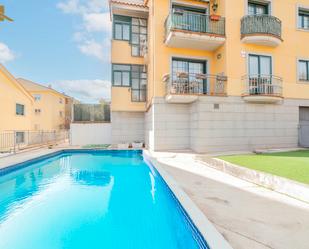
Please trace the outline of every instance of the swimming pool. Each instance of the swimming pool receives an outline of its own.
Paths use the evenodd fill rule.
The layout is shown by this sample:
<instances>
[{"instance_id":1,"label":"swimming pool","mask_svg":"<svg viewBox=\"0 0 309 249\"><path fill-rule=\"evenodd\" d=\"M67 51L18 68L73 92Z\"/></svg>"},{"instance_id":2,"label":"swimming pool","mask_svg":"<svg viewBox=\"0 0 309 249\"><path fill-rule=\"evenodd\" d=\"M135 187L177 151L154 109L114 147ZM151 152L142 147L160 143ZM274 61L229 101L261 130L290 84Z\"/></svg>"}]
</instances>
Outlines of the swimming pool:
<instances>
[{"instance_id":1,"label":"swimming pool","mask_svg":"<svg viewBox=\"0 0 309 249\"><path fill-rule=\"evenodd\" d=\"M19 170L0 171L0 249L78 249L82 248L93 249L183 249L208 248L207 244L156 169L145 163L140 151L73 151L60 153L56 155L20 166Z\"/></svg>"}]
</instances>

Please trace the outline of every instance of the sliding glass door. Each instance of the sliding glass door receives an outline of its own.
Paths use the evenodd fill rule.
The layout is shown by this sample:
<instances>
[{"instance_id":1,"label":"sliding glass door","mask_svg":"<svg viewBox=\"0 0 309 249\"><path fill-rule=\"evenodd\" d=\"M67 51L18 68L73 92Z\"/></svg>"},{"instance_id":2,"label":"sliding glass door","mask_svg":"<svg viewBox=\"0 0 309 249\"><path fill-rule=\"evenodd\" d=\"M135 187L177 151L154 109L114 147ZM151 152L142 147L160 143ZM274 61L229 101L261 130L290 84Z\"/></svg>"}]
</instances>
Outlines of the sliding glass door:
<instances>
[{"instance_id":1,"label":"sliding glass door","mask_svg":"<svg viewBox=\"0 0 309 249\"><path fill-rule=\"evenodd\" d=\"M188 59L184 59L174 58L172 64L172 83L179 88L178 90L184 93L194 93L198 94L207 93L207 82L205 74L206 74L206 66L207 62L205 61L192 60Z\"/></svg>"},{"instance_id":2,"label":"sliding glass door","mask_svg":"<svg viewBox=\"0 0 309 249\"><path fill-rule=\"evenodd\" d=\"M272 60L270 56L258 55L249 55L249 75L250 93L253 94L271 93L272 89L270 85L272 82Z\"/></svg>"}]
</instances>

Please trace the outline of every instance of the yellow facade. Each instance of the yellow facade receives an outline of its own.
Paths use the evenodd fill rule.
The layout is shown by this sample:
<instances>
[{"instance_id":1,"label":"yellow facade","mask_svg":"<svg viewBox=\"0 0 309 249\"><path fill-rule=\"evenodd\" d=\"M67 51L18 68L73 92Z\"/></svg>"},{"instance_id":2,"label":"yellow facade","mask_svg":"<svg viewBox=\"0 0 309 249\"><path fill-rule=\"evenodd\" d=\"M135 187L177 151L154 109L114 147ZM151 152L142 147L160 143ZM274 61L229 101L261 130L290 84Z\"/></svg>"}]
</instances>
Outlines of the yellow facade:
<instances>
[{"instance_id":1,"label":"yellow facade","mask_svg":"<svg viewBox=\"0 0 309 249\"><path fill-rule=\"evenodd\" d=\"M4 66L0 64L0 109L1 113L0 122L0 132L10 131L15 130L30 130L31 128L32 110L34 102L33 98L18 82L5 68ZM18 104L24 106L24 115L16 115L16 105Z\"/></svg>"},{"instance_id":2,"label":"yellow facade","mask_svg":"<svg viewBox=\"0 0 309 249\"><path fill-rule=\"evenodd\" d=\"M19 83L34 97L34 102L32 110L31 130L45 130L47 131L63 129L65 128L66 118L65 120L66 109L65 105L67 96L56 91L50 87L46 87L30 81L23 79L18 79Z\"/></svg>"},{"instance_id":3,"label":"yellow facade","mask_svg":"<svg viewBox=\"0 0 309 249\"><path fill-rule=\"evenodd\" d=\"M142 64L147 65L148 80L147 89L147 101L140 103L135 103L131 101L130 87L112 87L112 111L146 111L151 104L153 97L166 97L166 83L162 79L164 75L171 74L171 61L173 57L197 59L207 61L207 74L216 75L223 75L227 77L227 96L243 96L245 90L242 77L249 74L248 69L248 54L271 56L271 75L278 76L282 90L281 98L290 99L309 99L309 86L308 81L300 81L298 75L298 59L304 59L309 60L309 34L308 30L298 28L298 9L309 9L309 0L294 0L286 1L280 0L262 1L235 0L237 1L221 0L216 1L162 0L136 1L122 0L123 4L118 1L111 1L111 14L116 15L147 18L148 22L147 49L147 56L135 57L131 55L131 42L113 39L112 43L111 62L123 64ZM167 18L171 12L172 4L176 4L194 8L206 8L209 15L215 15L225 18L225 28L224 43L215 49L188 48L187 44L180 46L166 45L165 40L166 36L165 23ZM266 4L271 17L278 18L281 23L281 35L279 39L267 34L258 34L257 39L277 39L278 44L274 45L255 43L245 43L241 33L241 19L248 14L248 2ZM215 12L213 8L215 2L218 4ZM201 34L202 37L209 34Z\"/></svg>"}]
</instances>

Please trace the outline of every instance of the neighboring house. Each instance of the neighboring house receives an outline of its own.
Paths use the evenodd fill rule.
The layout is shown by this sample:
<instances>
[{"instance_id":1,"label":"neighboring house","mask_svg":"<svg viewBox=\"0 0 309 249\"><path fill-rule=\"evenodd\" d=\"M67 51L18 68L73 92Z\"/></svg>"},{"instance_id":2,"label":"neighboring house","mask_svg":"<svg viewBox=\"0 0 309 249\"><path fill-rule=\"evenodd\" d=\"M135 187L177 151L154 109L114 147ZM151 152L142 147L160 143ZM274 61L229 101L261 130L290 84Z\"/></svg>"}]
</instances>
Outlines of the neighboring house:
<instances>
[{"instance_id":1,"label":"neighboring house","mask_svg":"<svg viewBox=\"0 0 309 249\"><path fill-rule=\"evenodd\" d=\"M44 86L21 78L17 81L34 97L34 104L32 110L32 116L33 114L32 123L32 130L41 130L48 131L64 129L66 124L66 100L67 96L49 87Z\"/></svg>"},{"instance_id":2,"label":"neighboring house","mask_svg":"<svg viewBox=\"0 0 309 249\"><path fill-rule=\"evenodd\" d=\"M298 144L309 147L309 0L232 0L198 0L110 0L110 7L113 24L113 34L111 58L112 64L112 134L114 143L144 140L149 149L160 150L191 149L198 152L250 150L261 148L296 147Z\"/></svg>"},{"instance_id":3,"label":"neighboring house","mask_svg":"<svg viewBox=\"0 0 309 249\"><path fill-rule=\"evenodd\" d=\"M18 131L17 135L20 135L20 132L31 129L32 107L33 109L34 100L32 96L25 89L9 72L4 66L0 64L0 114L1 112L0 121L0 133L11 131Z\"/></svg>"},{"instance_id":4,"label":"neighboring house","mask_svg":"<svg viewBox=\"0 0 309 249\"><path fill-rule=\"evenodd\" d=\"M80 102L72 97L68 96L66 96L65 99L65 129L70 129L70 125L72 121L73 114L72 113L73 109L73 105L76 104L80 103Z\"/></svg>"}]
</instances>

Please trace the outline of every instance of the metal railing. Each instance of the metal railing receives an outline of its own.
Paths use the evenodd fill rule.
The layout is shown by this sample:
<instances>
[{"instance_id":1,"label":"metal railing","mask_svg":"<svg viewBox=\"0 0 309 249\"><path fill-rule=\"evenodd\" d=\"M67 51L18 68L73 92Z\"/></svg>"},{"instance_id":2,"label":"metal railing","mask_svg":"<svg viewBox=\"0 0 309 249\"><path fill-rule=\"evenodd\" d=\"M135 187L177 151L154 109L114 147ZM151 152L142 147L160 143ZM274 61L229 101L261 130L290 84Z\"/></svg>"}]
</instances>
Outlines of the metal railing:
<instances>
[{"instance_id":1,"label":"metal railing","mask_svg":"<svg viewBox=\"0 0 309 249\"><path fill-rule=\"evenodd\" d=\"M222 17L214 18L212 16L204 14L200 14L188 11L183 11L179 12L174 12L170 13L165 22L166 38L171 30L177 30L193 32L213 34L214 35L225 36L225 18Z\"/></svg>"},{"instance_id":2,"label":"metal railing","mask_svg":"<svg viewBox=\"0 0 309 249\"><path fill-rule=\"evenodd\" d=\"M57 131L9 131L0 133L0 153L5 153L16 152L16 151L33 147L49 144L53 144L67 141L69 138L69 134L68 130L61 130Z\"/></svg>"},{"instance_id":3,"label":"metal railing","mask_svg":"<svg viewBox=\"0 0 309 249\"><path fill-rule=\"evenodd\" d=\"M277 37L281 40L281 29L282 31L281 24L281 20L276 17L268 15L246 15L248 16L244 16L241 20L241 33L242 37L247 36L245 35L264 34L271 35Z\"/></svg>"},{"instance_id":4,"label":"metal railing","mask_svg":"<svg viewBox=\"0 0 309 249\"><path fill-rule=\"evenodd\" d=\"M169 75L165 77L166 89L167 94L201 95L225 96L226 94L227 77L219 75L201 74L196 74L178 73L170 78Z\"/></svg>"},{"instance_id":5,"label":"metal railing","mask_svg":"<svg viewBox=\"0 0 309 249\"><path fill-rule=\"evenodd\" d=\"M244 91L243 95L247 96L250 95L258 95L273 96L282 97L282 78L277 76L271 75L246 75L242 77L242 81L244 86Z\"/></svg>"},{"instance_id":6,"label":"metal railing","mask_svg":"<svg viewBox=\"0 0 309 249\"><path fill-rule=\"evenodd\" d=\"M74 104L73 107L73 122L110 122L110 105L108 104Z\"/></svg>"}]
</instances>

